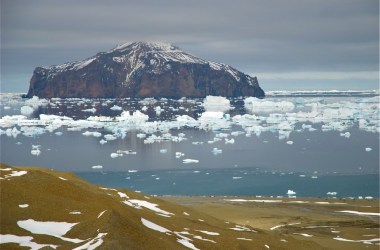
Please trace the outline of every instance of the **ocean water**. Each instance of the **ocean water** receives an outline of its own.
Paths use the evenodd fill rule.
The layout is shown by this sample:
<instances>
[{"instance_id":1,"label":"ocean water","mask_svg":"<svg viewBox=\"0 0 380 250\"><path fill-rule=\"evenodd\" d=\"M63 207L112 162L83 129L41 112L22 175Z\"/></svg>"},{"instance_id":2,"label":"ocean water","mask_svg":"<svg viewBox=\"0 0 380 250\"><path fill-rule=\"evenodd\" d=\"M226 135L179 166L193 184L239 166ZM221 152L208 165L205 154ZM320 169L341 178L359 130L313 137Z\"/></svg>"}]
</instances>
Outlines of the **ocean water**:
<instances>
[{"instance_id":1,"label":"ocean water","mask_svg":"<svg viewBox=\"0 0 380 250\"><path fill-rule=\"evenodd\" d=\"M223 99L183 99L179 100L157 99L53 99L49 100L23 99L18 94L1 94L1 115L0 124L1 162L14 165L34 165L62 171L71 171L90 182L106 186L131 189L153 194L180 195L245 195L284 196L289 189L296 191L298 197L326 197L328 192L338 192L337 197L379 196L379 93L311 93L288 93L269 96L264 101L239 98L227 100ZM191 163L185 163L188 158Z\"/></svg>"}]
</instances>

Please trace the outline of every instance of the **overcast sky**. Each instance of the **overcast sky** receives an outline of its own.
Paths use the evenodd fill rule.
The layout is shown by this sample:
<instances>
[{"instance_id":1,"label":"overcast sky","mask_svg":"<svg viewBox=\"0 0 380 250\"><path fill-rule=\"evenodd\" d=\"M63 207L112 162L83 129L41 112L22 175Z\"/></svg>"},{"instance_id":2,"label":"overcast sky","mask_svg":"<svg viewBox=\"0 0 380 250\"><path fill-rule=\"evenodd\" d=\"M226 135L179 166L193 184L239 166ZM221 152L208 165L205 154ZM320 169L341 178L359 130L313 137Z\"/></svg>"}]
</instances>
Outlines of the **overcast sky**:
<instances>
[{"instance_id":1,"label":"overcast sky","mask_svg":"<svg viewBox=\"0 0 380 250\"><path fill-rule=\"evenodd\" d=\"M200 1L178 0L165 0L161 1L147 0L126 1L70 0L61 1L45 0L1 0L1 92L27 92L34 67L84 59L102 51L107 51L119 44L134 41L158 41L169 42L179 46L185 51L205 59L228 64L244 72L258 77L259 82L264 90L287 89L379 89L379 0L373 0L236 0L204 0Z\"/></svg>"}]
</instances>

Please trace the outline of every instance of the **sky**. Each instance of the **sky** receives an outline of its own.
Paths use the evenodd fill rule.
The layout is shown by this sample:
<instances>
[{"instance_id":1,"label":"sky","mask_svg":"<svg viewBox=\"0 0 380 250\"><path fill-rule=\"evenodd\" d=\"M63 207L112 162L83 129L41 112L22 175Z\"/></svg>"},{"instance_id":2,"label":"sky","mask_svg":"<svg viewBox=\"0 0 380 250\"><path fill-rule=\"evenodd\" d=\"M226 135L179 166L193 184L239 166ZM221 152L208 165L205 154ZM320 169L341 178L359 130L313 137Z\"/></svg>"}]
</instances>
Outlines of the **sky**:
<instances>
[{"instance_id":1,"label":"sky","mask_svg":"<svg viewBox=\"0 0 380 250\"><path fill-rule=\"evenodd\" d=\"M261 87L265 90L326 90L330 89L347 90L379 89L379 0L234 0L163 0L159 1L149 0L67 0L63 1L49 0L1 0L1 92L27 92L34 67L51 65L80 60L90 57L101 51L107 51L119 44L135 41L157 41L173 43L185 51L204 59L228 64L245 73L257 77Z\"/></svg>"}]
</instances>

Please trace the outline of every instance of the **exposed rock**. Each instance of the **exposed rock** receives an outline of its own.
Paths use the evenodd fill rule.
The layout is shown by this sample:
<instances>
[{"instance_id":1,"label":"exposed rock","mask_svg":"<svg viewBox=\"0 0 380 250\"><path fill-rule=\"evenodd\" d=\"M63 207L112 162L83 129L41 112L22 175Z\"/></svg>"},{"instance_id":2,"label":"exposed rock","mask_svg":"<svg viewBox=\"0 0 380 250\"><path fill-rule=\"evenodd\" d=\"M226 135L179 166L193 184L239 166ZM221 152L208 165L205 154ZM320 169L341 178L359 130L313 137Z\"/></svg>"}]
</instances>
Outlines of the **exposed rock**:
<instances>
[{"instance_id":1,"label":"exposed rock","mask_svg":"<svg viewBox=\"0 0 380 250\"><path fill-rule=\"evenodd\" d=\"M37 96L46 98L55 97L107 97L111 98L128 97L167 97L171 98L190 97L204 97L208 95L217 95L229 97L246 96L264 97L264 92L260 87L256 78L245 74L227 65L207 61L196 57L181 50L177 47L167 43L156 43L136 42L119 46L107 52L102 52L85 60L46 67L37 67L34 71L27 97Z\"/></svg>"}]
</instances>

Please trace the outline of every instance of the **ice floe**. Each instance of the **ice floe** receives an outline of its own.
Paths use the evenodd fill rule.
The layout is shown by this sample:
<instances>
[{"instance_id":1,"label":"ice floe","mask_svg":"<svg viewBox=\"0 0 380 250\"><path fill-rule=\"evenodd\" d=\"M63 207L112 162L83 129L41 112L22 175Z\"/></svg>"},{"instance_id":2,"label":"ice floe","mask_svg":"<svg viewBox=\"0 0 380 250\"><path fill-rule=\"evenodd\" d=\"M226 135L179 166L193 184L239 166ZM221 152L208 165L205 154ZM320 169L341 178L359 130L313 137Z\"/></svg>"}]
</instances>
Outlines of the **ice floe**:
<instances>
[{"instance_id":1,"label":"ice floe","mask_svg":"<svg viewBox=\"0 0 380 250\"><path fill-rule=\"evenodd\" d=\"M259 99L254 97L249 97L244 100L245 106L248 109L254 112L266 112L287 111L292 111L295 107L295 106L292 102L286 101L280 101L276 102L263 99Z\"/></svg>"},{"instance_id":2,"label":"ice floe","mask_svg":"<svg viewBox=\"0 0 380 250\"><path fill-rule=\"evenodd\" d=\"M21 114L27 116L31 116L29 115L33 114L34 110L32 107L28 106L22 106L20 109Z\"/></svg>"},{"instance_id":3,"label":"ice floe","mask_svg":"<svg viewBox=\"0 0 380 250\"><path fill-rule=\"evenodd\" d=\"M199 160L193 159L184 159L183 162L185 164L195 163L199 163Z\"/></svg>"},{"instance_id":4,"label":"ice floe","mask_svg":"<svg viewBox=\"0 0 380 250\"><path fill-rule=\"evenodd\" d=\"M41 149L40 151L41 145L32 145L32 147L31 154L37 156L39 156L41 153Z\"/></svg>"},{"instance_id":5,"label":"ice floe","mask_svg":"<svg viewBox=\"0 0 380 250\"><path fill-rule=\"evenodd\" d=\"M287 195L296 195L296 192L292 190L289 189L287 192Z\"/></svg>"},{"instance_id":6,"label":"ice floe","mask_svg":"<svg viewBox=\"0 0 380 250\"><path fill-rule=\"evenodd\" d=\"M230 106L230 102L227 98L219 96L206 96L203 103L204 109L207 111L219 111L223 112L227 111L231 108Z\"/></svg>"}]
</instances>

